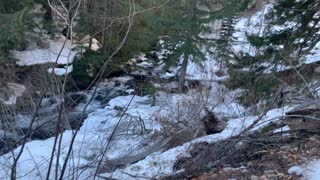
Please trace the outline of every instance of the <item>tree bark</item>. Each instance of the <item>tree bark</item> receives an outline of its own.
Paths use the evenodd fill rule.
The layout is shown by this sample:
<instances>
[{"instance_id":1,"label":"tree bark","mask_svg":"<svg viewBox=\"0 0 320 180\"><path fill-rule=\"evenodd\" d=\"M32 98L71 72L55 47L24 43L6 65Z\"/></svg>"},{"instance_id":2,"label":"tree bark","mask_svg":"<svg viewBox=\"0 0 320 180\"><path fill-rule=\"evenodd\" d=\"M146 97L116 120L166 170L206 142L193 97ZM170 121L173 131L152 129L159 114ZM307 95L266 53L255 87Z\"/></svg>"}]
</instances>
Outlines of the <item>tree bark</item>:
<instances>
[{"instance_id":1,"label":"tree bark","mask_svg":"<svg viewBox=\"0 0 320 180\"><path fill-rule=\"evenodd\" d=\"M105 0L104 3L104 10L105 12L104 17L105 15L104 27L105 29L103 33L103 49L102 47L103 53L108 54L109 51L110 53L110 45L113 44L109 41L111 41L112 33L112 27L111 27L105 28L112 22L111 21L111 20L114 14L113 10L114 6L113 4L113 0Z\"/></svg>"},{"instance_id":2,"label":"tree bark","mask_svg":"<svg viewBox=\"0 0 320 180\"><path fill-rule=\"evenodd\" d=\"M180 72L178 87L179 93L184 93L185 88L184 90L185 79L188 63L189 58L190 54L189 47L190 49L190 45L192 42L192 37L191 39L192 34L193 33L189 32L187 38L185 48L184 57L182 65ZM193 22L195 18L196 3L196 0L192 0L191 10L190 12L190 16L192 20Z\"/></svg>"},{"instance_id":3,"label":"tree bark","mask_svg":"<svg viewBox=\"0 0 320 180\"><path fill-rule=\"evenodd\" d=\"M188 63L189 55L187 51L187 49L185 53L184 52L184 57L180 73L179 82L178 87L179 93L184 93L184 89L185 91L184 87L186 74Z\"/></svg>"}]
</instances>

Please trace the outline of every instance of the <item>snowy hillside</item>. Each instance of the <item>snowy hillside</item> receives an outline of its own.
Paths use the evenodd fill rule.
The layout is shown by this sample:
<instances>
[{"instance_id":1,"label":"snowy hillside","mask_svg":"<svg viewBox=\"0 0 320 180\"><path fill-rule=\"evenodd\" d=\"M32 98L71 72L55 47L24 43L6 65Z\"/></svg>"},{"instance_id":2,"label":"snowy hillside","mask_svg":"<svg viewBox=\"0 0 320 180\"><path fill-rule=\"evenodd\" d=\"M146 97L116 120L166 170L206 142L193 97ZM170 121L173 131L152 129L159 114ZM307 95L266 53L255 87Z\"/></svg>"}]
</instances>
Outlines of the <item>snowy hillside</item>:
<instances>
[{"instance_id":1,"label":"snowy hillside","mask_svg":"<svg viewBox=\"0 0 320 180\"><path fill-rule=\"evenodd\" d=\"M11 8L11 16L23 22L27 20L36 21L37 27L25 30L29 36L20 42L17 32L12 32L13 41L9 35L6 45L0 44L0 179L40 180L45 179L126 179L253 179L318 179L320 174L319 128L320 50L320 5L319 1L287 1L272 2L263 0L249 1L232 1L202 0L152 2L143 0L138 2L88 1L81 0L76 2L49 1L39 5L34 2L19 10ZM304 24L296 10L303 12L301 16L311 17L313 23ZM7 33L11 27L8 19L0 29ZM0 17L6 17L10 12L0 8ZM32 11L31 18L24 16L29 7ZM306 37L300 32L302 28L306 29ZM35 37L32 33L35 29L40 32ZM289 11L286 6L298 8ZM50 27L44 20L51 22Z\"/></svg>"}]
</instances>

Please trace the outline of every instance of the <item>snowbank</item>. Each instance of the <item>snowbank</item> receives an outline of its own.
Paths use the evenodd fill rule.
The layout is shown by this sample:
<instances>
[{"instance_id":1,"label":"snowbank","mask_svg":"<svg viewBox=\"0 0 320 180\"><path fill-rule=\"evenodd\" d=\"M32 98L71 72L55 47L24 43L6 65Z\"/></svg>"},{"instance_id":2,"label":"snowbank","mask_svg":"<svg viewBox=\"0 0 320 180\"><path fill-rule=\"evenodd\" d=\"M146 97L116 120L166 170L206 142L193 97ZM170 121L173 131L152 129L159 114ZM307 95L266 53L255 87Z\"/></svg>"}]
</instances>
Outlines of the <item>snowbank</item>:
<instances>
[{"instance_id":1,"label":"snowbank","mask_svg":"<svg viewBox=\"0 0 320 180\"><path fill-rule=\"evenodd\" d=\"M72 63L74 58L77 53L78 52L72 49L76 47L76 46L72 44L70 40L67 40L59 58L58 57L60 51L63 46L65 39L65 37L60 37L59 39L53 40L48 40L49 44L49 48L47 49L40 49L38 48L29 50L21 51L12 51L13 54L15 58L19 59L20 60L16 63L20 66L29 66L37 64L53 63L57 61L58 64L70 64Z\"/></svg>"}]
</instances>

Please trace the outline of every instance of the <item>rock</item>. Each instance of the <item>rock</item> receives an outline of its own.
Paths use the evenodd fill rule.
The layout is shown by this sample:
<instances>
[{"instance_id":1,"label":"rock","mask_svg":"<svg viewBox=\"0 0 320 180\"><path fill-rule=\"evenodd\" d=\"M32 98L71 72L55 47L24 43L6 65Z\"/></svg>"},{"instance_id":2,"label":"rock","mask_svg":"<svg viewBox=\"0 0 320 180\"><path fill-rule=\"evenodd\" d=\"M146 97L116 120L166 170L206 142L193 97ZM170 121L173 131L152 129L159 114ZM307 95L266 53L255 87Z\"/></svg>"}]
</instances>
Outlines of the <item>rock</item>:
<instances>
[{"instance_id":1,"label":"rock","mask_svg":"<svg viewBox=\"0 0 320 180\"><path fill-rule=\"evenodd\" d=\"M69 123L71 129L76 129L82 126L83 121L87 118L87 114L86 113L82 119L82 112L69 112L63 117L66 117L66 119Z\"/></svg>"},{"instance_id":2,"label":"rock","mask_svg":"<svg viewBox=\"0 0 320 180\"><path fill-rule=\"evenodd\" d=\"M86 96L83 94L72 94L66 97L65 98L65 107L70 107L68 106L74 107L81 103L87 102L86 101Z\"/></svg>"},{"instance_id":3,"label":"rock","mask_svg":"<svg viewBox=\"0 0 320 180\"><path fill-rule=\"evenodd\" d=\"M265 169L264 174L273 174L276 173L272 170L266 170Z\"/></svg>"},{"instance_id":4,"label":"rock","mask_svg":"<svg viewBox=\"0 0 320 180\"><path fill-rule=\"evenodd\" d=\"M315 74L320 74L320 66L319 66L315 68L314 71Z\"/></svg>"},{"instance_id":5,"label":"rock","mask_svg":"<svg viewBox=\"0 0 320 180\"><path fill-rule=\"evenodd\" d=\"M121 83L117 81L116 81L114 85L116 87L120 87L121 85Z\"/></svg>"},{"instance_id":6,"label":"rock","mask_svg":"<svg viewBox=\"0 0 320 180\"><path fill-rule=\"evenodd\" d=\"M250 180L259 180L259 177L254 175L251 175Z\"/></svg>"},{"instance_id":7,"label":"rock","mask_svg":"<svg viewBox=\"0 0 320 180\"><path fill-rule=\"evenodd\" d=\"M47 40L43 39L41 39L37 41L37 46L38 46L43 49L47 49L50 48L50 44Z\"/></svg>"},{"instance_id":8,"label":"rock","mask_svg":"<svg viewBox=\"0 0 320 180\"><path fill-rule=\"evenodd\" d=\"M127 81L124 85L129 88L133 88L135 83L134 79L131 79Z\"/></svg>"},{"instance_id":9,"label":"rock","mask_svg":"<svg viewBox=\"0 0 320 180\"><path fill-rule=\"evenodd\" d=\"M146 54L146 58L150 59L157 60L159 59L158 54L157 56L156 52L149 52L147 53Z\"/></svg>"},{"instance_id":10,"label":"rock","mask_svg":"<svg viewBox=\"0 0 320 180\"><path fill-rule=\"evenodd\" d=\"M107 75L108 80L109 79L115 77L120 77L126 75L126 71L122 69L116 69L118 70L114 70Z\"/></svg>"},{"instance_id":11,"label":"rock","mask_svg":"<svg viewBox=\"0 0 320 180\"><path fill-rule=\"evenodd\" d=\"M36 131L35 129L31 135L31 139L34 140L43 140L49 138L50 138L51 134L50 132L46 132L45 130L41 129L37 129ZM22 128L21 131L25 134L27 134L28 130L28 128Z\"/></svg>"},{"instance_id":12,"label":"rock","mask_svg":"<svg viewBox=\"0 0 320 180\"><path fill-rule=\"evenodd\" d=\"M101 102L101 104L107 104L110 100L119 96L125 95L126 94L125 90L127 89L117 89L115 88L120 88L121 86L117 87L109 88L102 89L104 90L97 93L99 94L95 97L95 100L97 100Z\"/></svg>"},{"instance_id":13,"label":"rock","mask_svg":"<svg viewBox=\"0 0 320 180\"><path fill-rule=\"evenodd\" d=\"M201 83L200 80L187 80L188 87L189 89L193 89L201 87Z\"/></svg>"}]
</instances>

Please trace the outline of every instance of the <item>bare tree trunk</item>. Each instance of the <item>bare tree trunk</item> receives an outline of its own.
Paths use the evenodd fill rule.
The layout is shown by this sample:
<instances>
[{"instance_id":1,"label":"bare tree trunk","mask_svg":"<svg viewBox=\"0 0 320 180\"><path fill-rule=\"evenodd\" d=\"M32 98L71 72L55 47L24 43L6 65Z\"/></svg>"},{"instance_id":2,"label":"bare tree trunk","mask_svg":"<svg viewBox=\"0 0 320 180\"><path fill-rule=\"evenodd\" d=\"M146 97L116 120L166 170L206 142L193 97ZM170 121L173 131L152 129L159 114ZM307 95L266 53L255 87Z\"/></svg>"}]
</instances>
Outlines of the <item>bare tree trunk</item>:
<instances>
[{"instance_id":1,"label":"bare tree trunk","mask_svg":"<svg viewBox=\"0 0 320 180\"><path fill-rule=\"evenodd\" d=\"M187 51L187 49L185 53L184 52L184 57L180 73L179 82L178 87L179 93L184 93L184 87L186 74L188 63L189 55Z\"/></svg>"},{"instance_id":2,"label":"bare tree trunk","mask_svg":"<svg viewBox=\"0 0 320 180\"><path fill-rule=\"evenodd\" d=\"M45 19L49 21L53 21L53 13L51 7L47 4L49 3L44 2L46 3L43 3L43 6L46 11L45 15L44 16ZM52 0L50 0L51 2L52 4Z\"/></svg>"},{"instance_id":3,"label":"bare tree trunk","mask_svg":"<svg viewBox=\"0 0 320 180\"><path fill-rule=\"evenodd\" d=\"M180 73L178 87L179 93L184 93L184 89L185 79L188 63L189 58L190 54L190 53L189 49L192 42L192 37L191 39L192 34L193 33L189 32L188 38L187 38L185 46L184 58L183 61ZM192 4L191 8L190 15L193 21L195 19L196 1L197 0L192 0Z\"/></svg>"},{"instance_id":4,"label":"bare tree trunk","mask_svg":"<svg viewBox=\"0 0 320 180\"><path fill-rule=\"evenodd\" d=\"M104 28L108 26L111 22L111 20L113 16L114 12L113 11L113 0L105 0L104 3L104 10L105 12L104 17L105 19L104 24ZM110 28L106 28L103 33L103 47L102 49L105 54L109 54L107 53L111 51L110 47L111 42L110 42L112 34L112 27L108 27Z\"/></svg>"}]
</instances>

